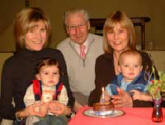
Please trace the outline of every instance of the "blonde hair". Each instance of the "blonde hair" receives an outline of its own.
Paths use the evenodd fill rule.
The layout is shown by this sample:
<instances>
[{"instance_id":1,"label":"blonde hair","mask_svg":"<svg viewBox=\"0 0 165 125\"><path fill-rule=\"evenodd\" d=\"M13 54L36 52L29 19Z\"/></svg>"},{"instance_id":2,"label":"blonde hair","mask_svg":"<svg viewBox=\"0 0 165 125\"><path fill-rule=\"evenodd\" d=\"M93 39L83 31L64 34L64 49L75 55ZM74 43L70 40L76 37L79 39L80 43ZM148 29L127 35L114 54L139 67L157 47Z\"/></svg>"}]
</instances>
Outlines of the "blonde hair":
<instances>
[{"instance_id":1,"label":"blonde hair","mask_svg":"<svg viewBox=\"0 0 165 125\"><path fill-rule=\"evenodd\" d=\"M121 64L124 56L131 56L129 55L134 56L135 56L140 59L139 60L140 65L142 65L142 57L140 53L138 51L129 49L130 50L127 50L121 53L119 57L119 66Z\"/></svg>"},{"instance_id":2,"label":"blonde hair","mask_svg":"<svg viewBox=\"0 0 165 125\"><path fill-rule=\"evenodd\" d=\"M50 24L48 19L43 11L39 8L26 8L22 10L16 15L16 17L14 25L14 32L16 44L17 47L23 49L21 48L25 48L25 36L26 34L37 22L42 21L45 23L47 34L47 41L45 43L44 47L48 44L48 40L50 33Z\"/></svg>"},{"instance_id":3,"label":"blonde hair","mask_svg":"<svg viewBox=\"0 0 165 125\"><path fill-rule=\"evenodd\" d=\"M108 43L107 36L106 36L108 31L111 30L113 30L117 23L118 25L118 23L122 26L120 27L126 28L128 33L129 37L128 47L131 49L136 49L135 46L136 42L135 44L135 30L132 22L130 18L123 12L119 11L115 11L112 15L113 16L108 16L106 19L103 29L103 48L105 53L112 53L113 49L111 47Z\"/></svg>"}]
</instances>

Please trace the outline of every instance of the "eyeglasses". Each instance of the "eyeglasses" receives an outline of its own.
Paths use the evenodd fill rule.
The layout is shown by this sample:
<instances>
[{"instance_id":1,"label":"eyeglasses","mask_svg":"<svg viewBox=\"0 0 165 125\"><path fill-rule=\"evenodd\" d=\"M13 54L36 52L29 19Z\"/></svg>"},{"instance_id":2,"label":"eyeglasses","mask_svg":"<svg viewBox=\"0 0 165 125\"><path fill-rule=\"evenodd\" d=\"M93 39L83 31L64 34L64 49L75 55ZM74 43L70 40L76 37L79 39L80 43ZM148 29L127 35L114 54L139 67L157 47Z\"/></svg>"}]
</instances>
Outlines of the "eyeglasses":
<instances>
[{"instance_id":1,"label":"eyeglasses","mask_svg":"<svg viewBox=\"0 0 165 125\"><path fill-rule=\"evenodd\" d=\"M82 24L70 26L68 26L66 27L70 30L73 30L78 29L76 28L83 29L86 25L86 23Z\"/></svg>"}]
</instances>

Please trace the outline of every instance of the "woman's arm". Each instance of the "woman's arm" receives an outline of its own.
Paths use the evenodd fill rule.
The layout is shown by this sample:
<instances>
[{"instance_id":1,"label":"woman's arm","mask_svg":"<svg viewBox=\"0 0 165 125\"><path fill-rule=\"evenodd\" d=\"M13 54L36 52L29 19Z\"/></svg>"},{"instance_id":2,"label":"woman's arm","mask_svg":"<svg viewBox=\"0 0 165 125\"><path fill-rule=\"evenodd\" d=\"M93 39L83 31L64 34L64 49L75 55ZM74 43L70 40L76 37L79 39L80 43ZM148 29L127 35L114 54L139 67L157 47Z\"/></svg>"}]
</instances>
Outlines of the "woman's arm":
<instances>
[{"instance_id":1,"label":"woman's arm","mask_svg":"<svg viewBox=\"0 0 165 125\"><path fill-rule=\"evenodd\" d=\"M63 104L58 102L59 101L53 101L49 103L49 111L55 115L58 115L56 116L61 115L69 115L71 112L71 108L70 108L67 106Z\"/></svg>"},{"instance_id":2,"label":"woman's arm","mask_svg":"<svg viewBox=\"0 0 165 125\"><path fill-rule=\"evenodd\" d=\"M44 103L35 103L33 104L28 106L24 109L16 112L15 114L17 119L20 119L21 120L29 116L35 116L44 117L47 113L48 104Z\"/></svg>"},{"instance_id":3,"label":"woman's arm","mask_svg":"<svg viewBox=\"0 0 165 125\"><path fill-rule=\"evenodd\" d=\"M13 67L11 67L9 62L8 60L6 61L5 62L3 66L2 73L1 89L0 107L0 117L6 119L11 119L11 120L15 119L15 110L12 104L13 98L13 93L14 85L12 81L13 81L12 78L14 77L11 77L15 74L12 74L12 71Z\"/></svg>"},{"instance_id":4,"label":"woman's arm","mask_svg":"<svg viewBox=\"0 0 165 125\"><path fill-rule=\"evenodd\" d=\"M133 91L133 100L137 100L148 101L152 101L152 96L151 96L147 93L141 92L137 90L131 90L132 93Z\"/></svg>"},{"instance_id":5,"label":"woman's arm","mask_svg":"<svg viewBox=\"0 0 165 125\"><path fill-rule=\"evenodd\" d=\"M117 90L119 93L119 94L112 97L113 99L113 101L112 101L116 108L117 107L151 107L152 105L152 101L137 100L133 100L129 94L123 90L122 90L118 88Z\"/></svg>"},{"instance_id":6,"label":"woman's arm","mask_svg":"<svg viewBox=\"0 0 165 125\"><path fill-rule=\"evenodd\" d=\"M75 103L75 98L74 98L70 88L68 76L66 64L62 53L58 50L56 51L57 53L56 54L56 58L57 58L60 64L62 75L60 79L63 83L64 82L65 87L66 87L68 98L69 98L68 103L67 105L72 108L73 108L73 107Z\"/></svg>"},{"instance_id":7,"label":"woman's arm","mask_svg":"<svg viewBox=\"0 0 165 125\"><path fill-rule=\"evenodd\" d=\"M101 88L106 86L114 77L115 76L114 69L113 60L111 55L105 54L100 56L96 59L95 70L95 89L92 91L91 92L89 97L89 101L88 102L91 107L94 103L99 102L101 94Z\"/></svg>"},{"instance_id":8,"label":"woman's arm","mask_svg":"<svg viewBox=\"0 0 165 125\"><path fill-rule=\"evenodd\" d=\"M29 116L29 114L26 108L20 111L16 112L15 117L16 115L16 119L21 120L22 120Z\"/></svg>"}]
</instances>

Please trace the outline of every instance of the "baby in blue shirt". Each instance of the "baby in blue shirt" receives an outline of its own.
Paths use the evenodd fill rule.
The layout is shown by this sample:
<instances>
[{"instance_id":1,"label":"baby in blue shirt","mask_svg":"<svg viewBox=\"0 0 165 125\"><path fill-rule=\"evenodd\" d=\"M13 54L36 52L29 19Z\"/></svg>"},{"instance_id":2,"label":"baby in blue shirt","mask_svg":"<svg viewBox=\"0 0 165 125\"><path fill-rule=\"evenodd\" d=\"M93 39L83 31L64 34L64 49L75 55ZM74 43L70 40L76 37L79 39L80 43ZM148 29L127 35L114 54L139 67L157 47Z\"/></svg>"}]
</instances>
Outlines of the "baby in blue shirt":
<instances>
[{"instance_id":1,"label":"baby in blue shirt","mask_svg":"<svg viewBox=\"0 0 165 125\"><path fill-rule=\"evenodd\" d=\"M145 76L145 72L144 74L142 63L142 59L141 55L138 51L132 50L126 50L120 54L119 61L119 67L118 65L119 70L121 73L115 77L115 78L111 83L106 86L106 92L107 92L109 96L116 95L118 94L117 89L118 88L122 89L129 93L130 93L133 98L133 99L138 100L144 100L148 101L152 99L146 92L146 88L148 83L148 79Z\"/></svg>"}]
</instances>

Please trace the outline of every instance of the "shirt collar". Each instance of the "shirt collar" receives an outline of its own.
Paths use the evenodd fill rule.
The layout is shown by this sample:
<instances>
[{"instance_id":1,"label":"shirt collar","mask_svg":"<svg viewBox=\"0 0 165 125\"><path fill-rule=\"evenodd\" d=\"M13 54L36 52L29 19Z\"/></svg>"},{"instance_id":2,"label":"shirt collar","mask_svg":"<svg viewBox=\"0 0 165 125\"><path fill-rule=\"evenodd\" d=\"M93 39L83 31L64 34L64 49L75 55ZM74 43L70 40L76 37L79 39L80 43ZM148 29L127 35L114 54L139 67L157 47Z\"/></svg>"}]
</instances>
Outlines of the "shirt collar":
<instances>
[{"instance_id":1,"label":"shirt collar","mask_svg":"<svg viewBox=\"0 0 165 125\"><path fill-rule=\"evenodd\" d=\"M80 54L80 44L78 44L72 41L72 43L77 52ZM86 41L82 44L85 45L85 53L86 53L89 47L89 40L87 38Z\"/></svg>"}]
</instances>

